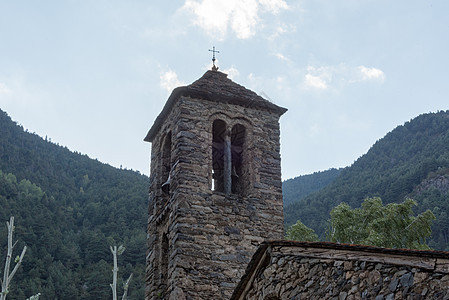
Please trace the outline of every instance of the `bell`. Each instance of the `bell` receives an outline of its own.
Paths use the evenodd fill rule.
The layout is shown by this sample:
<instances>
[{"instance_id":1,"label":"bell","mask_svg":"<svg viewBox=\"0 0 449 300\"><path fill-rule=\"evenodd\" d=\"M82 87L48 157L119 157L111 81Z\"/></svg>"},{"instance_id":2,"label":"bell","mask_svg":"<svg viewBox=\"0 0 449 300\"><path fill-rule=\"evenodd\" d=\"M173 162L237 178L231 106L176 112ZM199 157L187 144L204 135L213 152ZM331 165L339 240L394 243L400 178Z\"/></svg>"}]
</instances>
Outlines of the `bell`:
<instances>
[{"instance_id":1,"label":"bell","mask_svg":"<svg viewBox=\"0 0 449 300\"><path fill-rule=\"evenodd\" d=\"M165 194L169 194L171 179L170 174L166 182L162 184L161 188L162 190Z\"/></svg>"},{"instance_id":2,"label":"bell","mask_svg":"<svg viewBox=\"0 0 449 300\"><path fill-rule=\"evenodd\" d=\"M176 166L179 162L179 160L171 167L168 178L166 182L162 184L161 188L162 190L165 194L169 194L170 189L171 177L171 173L172 175Z\"/></svg>"}]
</instances>

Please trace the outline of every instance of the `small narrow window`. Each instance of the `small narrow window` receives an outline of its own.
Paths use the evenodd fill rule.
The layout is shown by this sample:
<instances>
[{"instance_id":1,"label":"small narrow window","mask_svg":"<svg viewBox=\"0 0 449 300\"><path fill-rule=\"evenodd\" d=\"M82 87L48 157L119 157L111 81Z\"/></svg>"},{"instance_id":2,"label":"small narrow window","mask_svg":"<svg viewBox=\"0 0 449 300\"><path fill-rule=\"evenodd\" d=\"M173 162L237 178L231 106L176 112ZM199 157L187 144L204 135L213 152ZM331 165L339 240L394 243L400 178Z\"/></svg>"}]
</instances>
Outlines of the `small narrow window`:
<instances>
[{"instance_id":1,"label":"small narrow window","mask_svg":"<svg viewBox=\"0 0 449 300\"><path fill-rule=\"evenodd\" d=\"M170 131L165 137L163 142L162 151L162 160L161 181L161 187L164 193L167 194L169 193L170 183L170 173L172 161L171 160L172 136Z\"/></svg>"},{"instance_id":2,"label":"small narrow window","mask_svg":"<svg viewBox=\"0 0 449 300\"><path fill-rule=\"evenodd\" d=\"M166 289L168 285L168 275L169 255L169 240L167 234L168 233L163 233L162 235L160 252L161 250L161 258L160 267L161 265L160 275L161 289L166 290Z\"/></svg>"},{"instance_id":3,"label":"small narrow window","mask_svg":"<svg viewBox=\"0 0 449 300\"><path fill-rule=\"evenodd\" d=\"M225 166L224 165L225 145L226 131L226 123L221 120L215 120L213 123L212 134L213 132L212 149L212 190L220 192L225 192L224 182L225 178L224 171Z\"/></svg>"},{"instance_id":4,"label":"small narrow window","mask_svg":"<svg viewBox=\"0 0 449 300\"><path fill-rule=\"evenodd\" d=\"M244 126L240 124L236 124L232 129L231 134L231 146L232 166L231 170L232 188L232 193L237 194L242 194L243 190L243 171L242 173L243 165L243 154L245 141L246 131Z\"/></svg>"}]
</instances>

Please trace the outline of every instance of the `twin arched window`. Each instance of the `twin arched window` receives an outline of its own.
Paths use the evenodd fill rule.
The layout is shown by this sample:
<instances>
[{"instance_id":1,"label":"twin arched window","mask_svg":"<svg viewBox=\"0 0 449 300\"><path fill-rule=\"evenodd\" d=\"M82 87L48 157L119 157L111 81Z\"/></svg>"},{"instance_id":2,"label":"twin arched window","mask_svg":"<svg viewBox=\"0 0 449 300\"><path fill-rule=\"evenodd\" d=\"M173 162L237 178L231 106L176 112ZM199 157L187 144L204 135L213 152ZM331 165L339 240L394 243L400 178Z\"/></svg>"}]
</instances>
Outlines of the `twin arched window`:
<instances>
[{"instance_id":1,"label":"twin arched window","mask_svg":"<svg viewBox=\"0 0 449 300\"><path fill-rule=\"evenodd\" d=\"M231 127L224 121L220 119L216 119L213 123L212 130L212 190L228 194L243 194L245 184L244 179L246 177L245 172L244 164L246 153L246 128L242 124L238 123ZM172 133L169 131L162 140L161 155L161 161L162 165L160 179L163 195L168 196L170 187L170 174L173 167L172 157Z\"/></svg>"},{"instance_id":2,"label":"twin arched window","mask_svg":"<svg viewBox=\"0 0 449 300\"><path fill-rule=\"evenodd\" d=\"M230 128L227 125L225 121L218 119L213 122L212 133L212 190L219 192L222 192L228 195L232 193L235 194L242 194L243 190L243 173L244 151L246 132L245 128L242 124L237 124Z\"/></svg>"}]
</instances>

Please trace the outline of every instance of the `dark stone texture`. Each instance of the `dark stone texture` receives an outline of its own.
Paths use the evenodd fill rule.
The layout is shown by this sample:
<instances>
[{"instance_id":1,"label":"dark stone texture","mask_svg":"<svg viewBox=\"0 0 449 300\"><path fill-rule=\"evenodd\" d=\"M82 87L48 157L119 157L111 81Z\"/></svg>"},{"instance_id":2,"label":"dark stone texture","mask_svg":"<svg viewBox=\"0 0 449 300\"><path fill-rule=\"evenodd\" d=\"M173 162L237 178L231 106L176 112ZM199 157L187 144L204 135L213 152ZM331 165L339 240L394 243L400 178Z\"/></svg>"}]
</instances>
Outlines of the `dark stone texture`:
<instances>
[{"instance_id":1,"label":"dark stone texture","mask_svg":"<svg viewBox=\"0 0 449 300\"><path fill-rule=\"evenodd\" d=\"M279 118L286 110L273 104L247 89L233 82L220 72L208 71L197 81L186 87L175 89L144 140L152 142L151 161L151 175L148 228L148 245L146 277L146 299L229 299L235 287L244 273L246 266L259 244L265 240L281 239L283 235L283 217L279 135ZM245 128L242 149L238 190L228 194L212 190L213 122L220 119L230 129L237 124ZM170 175L170 194L164 194L160 188Z\"/></svg>"},{"instance_id":2,"label":"dark stone texture","mask_svg":"<svg viewBox=\"0 0 449 300\"><path fill-rule=\"evenodd\" d=\"M402 274L400 281L401 285L405 287L410 287L413 283L413 277L412 273L407 273L403 275Z\"/></svg>"},{"instance_id":3,"label":"dark stone texture","mask_svg":"<svg viewBox=\"0 0 449 300\"><path fill-rule=\"evenodd\" d=\"M392 280L390 284L389 283L389 288L391 292L397 291L396 290L397 286L399 282L400 281L396 278L397 279Z\"/></svg>"},{"instance_id":4,"label":"dark stone texture","mask_svg":"<svg viewBox=\"0 0 449 300\"><path fill-rule=\"evenodd\" d=\"M449 276L441 273L418 268L384 263L380 264L372 261L357 260L353 255L351 260L346 261L327 259L320 259L302 256L300 252L296 255L280 253L283 250L272 249L272 255L270 263L264 269L263 274L269 274L269 276L257 277L251 286L244 299L251 300L261 299L259 295L268 294L284 299L300 298L305 299L383 299L387 300L400 299L449 299ZM444 285L448 281L448 288ZM404 261L409 259L405 256Z\"/></svg>"}]
</instances>

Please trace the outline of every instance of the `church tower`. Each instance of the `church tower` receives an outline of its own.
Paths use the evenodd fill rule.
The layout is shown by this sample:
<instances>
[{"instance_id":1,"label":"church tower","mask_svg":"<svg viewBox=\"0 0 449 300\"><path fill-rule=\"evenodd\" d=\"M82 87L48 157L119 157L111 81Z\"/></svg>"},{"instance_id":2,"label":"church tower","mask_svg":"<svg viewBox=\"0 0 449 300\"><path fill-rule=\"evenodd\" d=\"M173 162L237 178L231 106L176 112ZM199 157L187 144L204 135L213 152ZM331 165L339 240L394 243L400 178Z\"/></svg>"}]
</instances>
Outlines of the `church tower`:
<instances>
[{"instance_id":1,"label":"church tower","mask_svg":"<svg viewBox=\"0 0 449 300\"><path fill-rule=\"evenodd\" d=\"M229 299L236 285L242 276L250 259L259 244L265 240L283 238L283 212L280 155L280 139L279 117L287 111L228 79L226 75L214 67L191 85L175 88L144 140L152 143L149 207L146 283L146 299Z\"/></svg>"}]
</instances>

